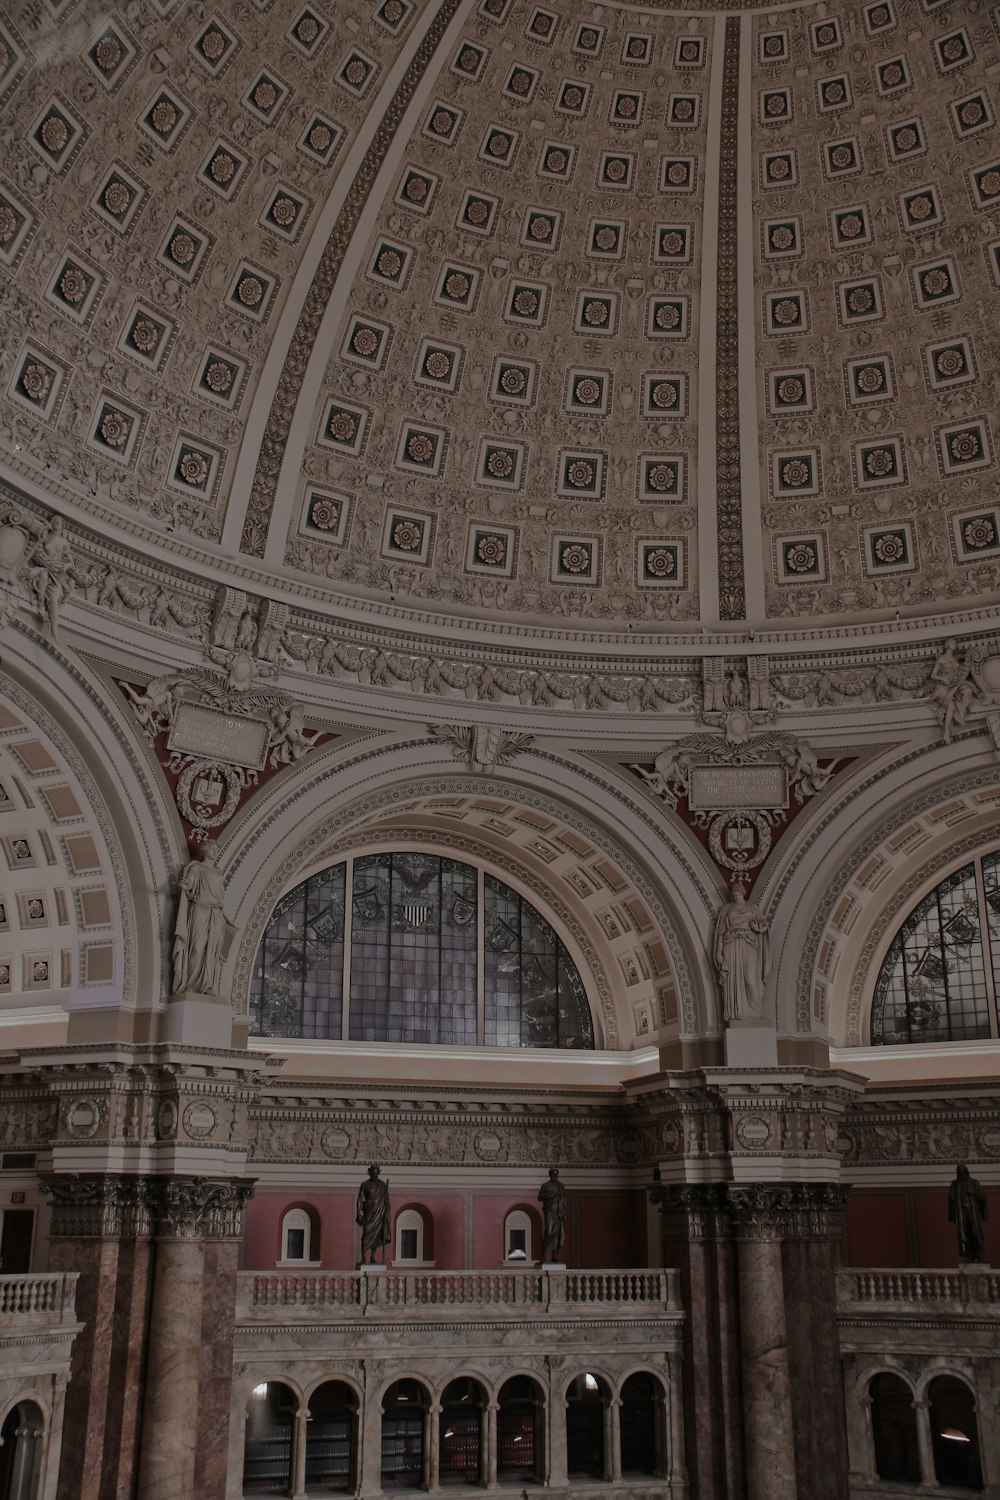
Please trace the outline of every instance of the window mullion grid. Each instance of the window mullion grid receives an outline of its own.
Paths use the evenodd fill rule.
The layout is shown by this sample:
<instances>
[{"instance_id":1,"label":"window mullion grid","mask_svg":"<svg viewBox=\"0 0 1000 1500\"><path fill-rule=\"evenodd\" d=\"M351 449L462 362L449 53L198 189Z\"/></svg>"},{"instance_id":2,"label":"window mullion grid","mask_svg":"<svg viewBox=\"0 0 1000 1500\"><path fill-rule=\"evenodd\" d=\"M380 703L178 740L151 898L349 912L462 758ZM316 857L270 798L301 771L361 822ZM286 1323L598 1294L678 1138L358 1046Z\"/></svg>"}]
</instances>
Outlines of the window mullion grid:
<instances>
[{"instance_id":1,"label":"window mullion grid","mask_svg":"<svg viewBox=\"0 0 1000 1500\"><path fill-rule=\"evenodd\" d=\"M341 1040L348 1040L350 1036L351 973L352 951L354 856L348 856L346 861L344 897L344 937L342 975Z\"/></svg>"},{"instance_id":2,"label":"window mullion grid","mask_svg":"<svg viewBox=\"0 0 1000 1500\"><path fill-rule=\"evenodd\" d=\"M994 972L988 908L986 903L984 874L981 860L976 859L973 863L979 912L980 935L988 1005L988 1019L991 1037L998 1036L998 1023Z\"/></svg>"},{"instance_id":3,"label":"window mullion grid","mask_svg":"<svg viewBox=\"0 0 1000 1500\"><path fill-rule=\"evenodd\" d=\"M944 926L939 884L934 893L937 918L939 951L942 968L942 980L945 997L948 1035L947 1040L953 1040L951 992L948 981L948 973L947 956L944 937Z\"/></svg>"},{"instance_id":4,"label":"window mullion grid","mask_svg":"<svg viewBox=\"0 0 1000 1500\"><path fill-rule=\"evenodd\" d=\"M476 955L476 986L477 1046L485 1045L485 970L486 966L485 949L485 872L481 865L476 868L476 890L477 894L476 913L477 950Z\"/></svg>"}]
</instances>

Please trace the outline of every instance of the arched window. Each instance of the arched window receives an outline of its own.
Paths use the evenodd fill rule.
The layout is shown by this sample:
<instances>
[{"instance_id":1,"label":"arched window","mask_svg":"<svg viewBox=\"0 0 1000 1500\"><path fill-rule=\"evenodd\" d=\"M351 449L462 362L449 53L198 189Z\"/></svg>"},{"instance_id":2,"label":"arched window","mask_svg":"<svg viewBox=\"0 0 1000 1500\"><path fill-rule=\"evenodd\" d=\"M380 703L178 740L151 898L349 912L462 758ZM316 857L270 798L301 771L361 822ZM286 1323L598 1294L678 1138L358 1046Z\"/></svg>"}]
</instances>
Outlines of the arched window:
<instances>
[{"instance_id":1,"label":"arched window","mask_svg":"<svg viewBox=\"0 0 1000 1500\"><path fill-rule=\"evenodd\" d=\"M424 1449L427 1394L419 1383L411 1379L404 1379L394 1383L385 1394L382 1405L381 1473L383 1489L419 1489L424 1483Z\"/></svg>"},{"instance_id":2,"label":"arched window","mask_svg":"<svg viewBox=\"0 0 1000 1500\"><path fill-rule=\"evenodd\" d=\"M418 1208L405 1208L398 1213L396 1219L394 1245L394 1261L400 1265L431 1266L434 1262L429 1257L432 1251L432 1221L426 1211Z\"/></svg>"},{"instance_id":3,"label":"arched window","mask_svg":"<svg viewBox=\"0 0 1000 1500\"><path fill-rule=\"evenodd\" d=\"M582 979L565 946L538 911L513 890L480 869L438 856L412 852L395 852L354 858L310 877L279 901L258 950L250 999L252 1030L256 1035L432 1044L594 1048L593 1022Z\"/></svg>"},{"instance_id":4,"label":"arched window","mask_svg":"<svg viewBox=\"0 0 1000 1500\"><path fill-rule=\"evenodd\" d=\"M312 1492L314 1487L321 1492L354 1492L356 1484L357 1415L358 1405L353 1391L342 1381L328 1381L313 1391L308 1403L309 1420L306 1432L305 1476L307 1488Z\"/></svg>"},{"instance_id":5,"label":"arched window","mask_svg":"<svg viewBox=\"0 0 1000 1500\"><path fill-rule=\"evenodd\" d=\"M293 1391L281 1382L263 1382L255 1388L248 1402L244 1454L243 1490L245 1494L288 1494L290 1485L293 1426L298 1403Z\"/></svg>"},{"instance_id":6,"label":"arched window","mask_svg":"<svg viewBox=\"0 0 1000 1500\"><path fill-rule=\"evenodd\" d=\"M19 1403L9 1412L0 1429L0 1495L5 1500L38 1500L41 1470L44 1422L41 1410L34 1402L25 1400Z\"/></svg>"},{"instance_id":7,"label":"arched window","mask_svg":"<svg viewBox=\"0 0 1000 1500\"><path fill-rule=\"evenodd\" d=\"M519 1263L532 1261L533 1256L532 1231L532 1220L527 1211L522 1209L516 1209L507 1214L504 1226L504 1257L506 1261Z\"/></svg>"},{"instance_id":8,"label":"arched window","mask_svg":"<svg viewBox=\"0 0 1000 1500\"><path fill-rule=\"evenodd\" d=\"M584 1478L603 1479L607 1477L605 1439L605 1414L609 1393L605 1384L599 1377L588 1372L573 1379L567 1392L566 1412L567 1471L569 1478Z\"/></svg>"},{"instance_id":9,"label":"arched window","mask_svg":"<svg viewBox=\"0 0 1000 1500\"><path fill-rule=\"evenodd\" d=\"M442 1487L451 1485L478 1486L481 1482L484 1391L476 1382L468 1378L460 1378L451 1382L443 1392L440 1417L439 1482Z\"/></svg>"},{"instance_id":10,"label":"arched window","mask_svg":"<svg viewBox=\"0 0 1000 1500\"><path fill-rule=\"evenodd\" d=\"M1000 992L1000 855L999 851L952 872L913 908L894 938L879 973L872 1005L871 1038L873 1045L985 1039L997 1034L997 996Z\"/></svg>"},{"instance_id":11,"label":"arched window","mask_svg":"<svg viewBox=\"0 0 1000 1500\"><path fill-rule=\"evenodd\" d=\"M902 1377L884 1371L873 1378L869 1385L876 1472L879 1479L900 1482L921 1483L921 1474L916 1412L913 1402L913 1393Z\"/></svg>"},{"instance_id":12,"label":"arched window","mask_svg":"<svg viewBox=\"0 0 1000 1500\"><path fill-rule=\"evenodd\" d=\"M544 1398L540 1387L528 1376L513 1376L505 1382L498 1395L497 1427L497 1479L502 1484L511 1484L540 1482L543 1471Z\"/></svg>"},{"instance_id":13,"label":"arched window","mask_svg":"<svg viewBox=\"0 0 1000 1500\"><path fill-rule=\"evenodd\" d=\"M957 1488L982 1489L983 1483L978 1426L973 1393L963 1381L951 1375L941 1375L932 1380L929 1387L929 1415L936 1480L940 1485Z\"/></svg>"},{"instance_id":14,"label":"arched window","mask_svg":"<svg viewBox=\"0 0 1000 1500\"><path fill-rule=\"evenodd\" d=\"M645 1372L639 1372L626 1379L621 1391L620 1430L621 1474L651 1476L664 1472L659 1450L662 1439L661 1426L662 1403L660 1386L653 1376Z\"/></svg>"},{"instance_id":15,"label":"arched window","mask_svg":"<svg viewBox=\"0 0 1000 1500\"><path fill-rule=\"evenodd\" d=\"M312 1218L308 1210L298 1207L289 1210L283 1215L281 1226L281 1257L280 1264L319 1264L318 1259L314 1258L318 1251Z\"/></svg>"}]
</instances>

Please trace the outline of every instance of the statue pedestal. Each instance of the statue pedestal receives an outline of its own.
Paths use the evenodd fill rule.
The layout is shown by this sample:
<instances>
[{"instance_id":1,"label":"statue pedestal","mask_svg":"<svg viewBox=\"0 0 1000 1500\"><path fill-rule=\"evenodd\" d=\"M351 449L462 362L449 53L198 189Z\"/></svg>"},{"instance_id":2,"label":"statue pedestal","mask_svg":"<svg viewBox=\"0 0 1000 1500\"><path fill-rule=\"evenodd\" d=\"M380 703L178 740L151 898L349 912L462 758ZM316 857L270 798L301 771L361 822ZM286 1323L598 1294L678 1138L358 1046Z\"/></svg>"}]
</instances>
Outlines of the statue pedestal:
<instances>
[{"instance_id":1,"label":"statue pedestal","mask_svg":"<svg viewBox=\"0 0 1000 1500\"><path fill-rule=\"evenodd\" d=\"M378 1275L387 1273L388 1267L383 1263L374 1262L376 1263L358 1262L355 1266L355 1271Z\"/></svg>"},{"instance_id":2,"label":"statue pedestal","mask_svg":"<svg viewBox=\"0 0 1000 1500\"><path fill-rule=\"evenodd\" d=\"M765 1021L753 1022L739 1021L728 1024L725 1034L725 1061L727 1066L748 1067L778 1067L776 1031Z\"/></svg>"},{"instance_id":3,"label":"statue pedestal","mask_svg":"<svg viewBox=\"0 0 1000 1500\"><path fill-rule=\"evenodd\" d=\"M233 1013L229 997L195 994L188 991L170 995L161 1020L161 1040L189 1046L210 1048L216 1050L228 1050L232 1048L233 1026Z\"/></svg>"}]
</instances>

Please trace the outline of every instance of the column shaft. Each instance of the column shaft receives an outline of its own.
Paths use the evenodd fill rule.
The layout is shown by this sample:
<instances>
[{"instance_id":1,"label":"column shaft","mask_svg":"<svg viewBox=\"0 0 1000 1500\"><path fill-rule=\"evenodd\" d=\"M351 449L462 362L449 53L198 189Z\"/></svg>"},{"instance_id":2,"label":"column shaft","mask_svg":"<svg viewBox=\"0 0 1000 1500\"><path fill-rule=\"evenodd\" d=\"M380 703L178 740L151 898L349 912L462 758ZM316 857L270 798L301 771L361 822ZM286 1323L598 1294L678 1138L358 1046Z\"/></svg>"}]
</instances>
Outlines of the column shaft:
<instances>
[{"instance_id":1,"label":"column shaft","mask_svg":"<svg viewBox=\"0 0 1000 1500\"><path fill-rule=\"evenodd\" d=\"M780 1240L775 1238L741 1239L738 1251L746 1467L748 1500L796 1500L797 1491Z\"/></svg>"},{"instance_id":2,"label":"column shaft","mask_svg":"<svg viewBox=\"0 0 1000 1500\"><path fill-rule=\"evenodd\" d=\"M163 1239L157 1243L137 1500L203 1500L195 1491L195 1454L198 1444L198 1403L201 1351L204 1245L196 1239Z\"/></svg>"}]
</instances>

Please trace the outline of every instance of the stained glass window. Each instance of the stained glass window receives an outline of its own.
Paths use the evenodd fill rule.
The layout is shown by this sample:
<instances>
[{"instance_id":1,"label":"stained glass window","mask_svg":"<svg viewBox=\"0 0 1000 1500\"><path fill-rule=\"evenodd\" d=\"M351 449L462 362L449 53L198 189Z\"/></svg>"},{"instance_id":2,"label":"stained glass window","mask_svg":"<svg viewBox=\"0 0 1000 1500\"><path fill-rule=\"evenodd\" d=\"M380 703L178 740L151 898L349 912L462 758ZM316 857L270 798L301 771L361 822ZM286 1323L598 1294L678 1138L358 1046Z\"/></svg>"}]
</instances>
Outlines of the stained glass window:
<instances>
[{"instance_id":1,"label":"stained glass window","mask_svg":"<svg viewBox=\"0 0 1000 1500\"><path fill-rule=\"evenodd\" d=\"M259 947L251 992L251 1026L255 1035L433 1044L594 1048L593 1022L582 979L563 942L535 908L506 885L472 866L437 856L407 851L366 855L311 876L279 902Z\"/></svg>"},{"instance_id":2,"label":"stained glass window","mask_svg":"<svg viewBox=\"0 0 1000 1500\"><path fill-rule=\"evenodd\" d=\"M1000 856L999 852L954 871L916 905L895 936L879 974L872 1007L871 1038L875 1045L984 1039L997 1034L996 986L1000 976Z\"/></svg>"}]
</instances>

